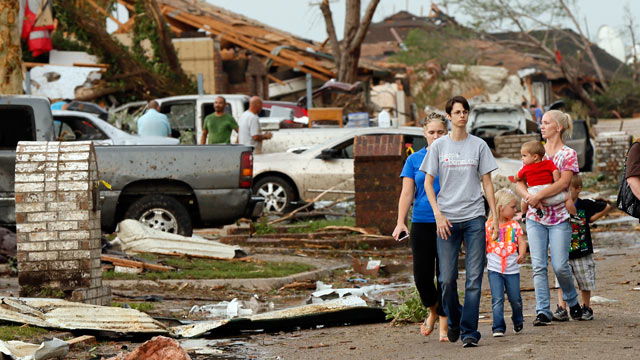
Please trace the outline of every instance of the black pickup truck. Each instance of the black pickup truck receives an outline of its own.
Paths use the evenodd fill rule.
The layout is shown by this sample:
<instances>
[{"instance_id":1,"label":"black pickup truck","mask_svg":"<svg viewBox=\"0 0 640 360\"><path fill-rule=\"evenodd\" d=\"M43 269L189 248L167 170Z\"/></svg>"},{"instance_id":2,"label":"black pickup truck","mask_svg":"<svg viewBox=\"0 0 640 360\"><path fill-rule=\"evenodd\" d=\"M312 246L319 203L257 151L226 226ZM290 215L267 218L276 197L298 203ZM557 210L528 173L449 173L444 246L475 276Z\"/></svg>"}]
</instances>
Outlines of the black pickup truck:
<instances>
[{"instance_id":1,"label":"black pickup truck","mask_svg":"<svg viewBox=\"0 0 640 360\"><path fill-rule=\"evenodd\" d=\"M232 223L241 217L256 218L262 214L264 198L252 196L253 153L251 147L239 145L137 145L133 146L95 146L100 177L113 187L109 190L101 190L101 216L102 226L105 231L112 231L120 220L131 217L163 231L190 236L194 227L214 227ZM16 146L19 141L54 141L54 126L49 101L45 98L30 96L0 96L0 226L11 226L15 224L15 211L14 188Z\"/></svg>"}]
</instances>

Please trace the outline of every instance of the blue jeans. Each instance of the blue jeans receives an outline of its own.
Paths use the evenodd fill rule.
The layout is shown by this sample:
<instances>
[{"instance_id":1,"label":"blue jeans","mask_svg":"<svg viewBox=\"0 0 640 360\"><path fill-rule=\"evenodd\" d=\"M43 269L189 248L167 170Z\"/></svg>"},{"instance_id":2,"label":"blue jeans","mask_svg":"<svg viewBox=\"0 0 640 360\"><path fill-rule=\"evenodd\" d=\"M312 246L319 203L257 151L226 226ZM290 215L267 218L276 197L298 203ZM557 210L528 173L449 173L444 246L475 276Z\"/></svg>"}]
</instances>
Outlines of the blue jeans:
<instances>
[{"instance_id":1,"label":"blue jeans","mask_svg":"<svg viewBox=\"0 0 640 360\"><path fill-rule=\"evenodd\" d=\"M563 293L563 300L567 303L569 307L575 306L578 302L572 274L568 261L569 251L571 239L571 225L568 220L555 225L545 225L529 219L526 222L532 265L533 277L536 299L536 314L543 313L550 319L552 318L552 313L550 309L550 294L548 280L548 249L550 249L551 259L552 266Z\"/></svg>"},{"instance_id":2,"label":"blue jeans","mask_svg":"<svg viewBox=\"0 0 640 360\"><path fill-rule=\"evenodd\" d=\"M464 222L454 223L450 229L451 233L447 240L438 236L437 240L440 275L440 281L442 285L443 307L448 319L448 325L450 329L461 329L461 339L469 337L479 340L482 335L477 331L478 325L479 307L483 273L486 259L485 220L484 215ZM464 307L460 305L457 289L458 267L458 257L463 238L465 242L466 258L466 277L464 301Z\"/></svg>"},{"instance_id":3,"label":"blue jeans","mask_svg":"<svg viewBox=\"0 0 640 360\"><path fill-rule=\"evenodd\" d=\"M522 300L520 292L520 274L504 274L488 270L488 276L492 299L493 324L492 329L493 332L499 331L504 333L506 330L506 325L504 319L504 293L506 288L508 299L511 305L512 313L512 319L514 327L524 322Z\"/></svg>"}]
</instances>

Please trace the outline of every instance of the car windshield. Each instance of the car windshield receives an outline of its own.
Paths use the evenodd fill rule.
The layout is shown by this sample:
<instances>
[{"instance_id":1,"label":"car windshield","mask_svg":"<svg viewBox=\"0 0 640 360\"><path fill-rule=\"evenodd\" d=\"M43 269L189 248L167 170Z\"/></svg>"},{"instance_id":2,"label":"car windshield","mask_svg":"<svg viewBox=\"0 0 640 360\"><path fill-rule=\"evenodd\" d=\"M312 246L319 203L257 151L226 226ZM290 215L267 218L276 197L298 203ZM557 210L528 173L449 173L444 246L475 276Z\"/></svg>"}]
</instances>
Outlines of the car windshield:
<instances>
[{"instance_id":1,"label":"car windshield","mask_svg":"<svg viewBox=\"0 0 640 360\"><path fill-rule=\"evenodd\" d=\"M476 127L488 124L508 124L513 127L517 127L521 118L517 111L513 110L506 110L494 111L481 111L477 112L474 121L473 126Z\"/></svg>"}]
</instances>

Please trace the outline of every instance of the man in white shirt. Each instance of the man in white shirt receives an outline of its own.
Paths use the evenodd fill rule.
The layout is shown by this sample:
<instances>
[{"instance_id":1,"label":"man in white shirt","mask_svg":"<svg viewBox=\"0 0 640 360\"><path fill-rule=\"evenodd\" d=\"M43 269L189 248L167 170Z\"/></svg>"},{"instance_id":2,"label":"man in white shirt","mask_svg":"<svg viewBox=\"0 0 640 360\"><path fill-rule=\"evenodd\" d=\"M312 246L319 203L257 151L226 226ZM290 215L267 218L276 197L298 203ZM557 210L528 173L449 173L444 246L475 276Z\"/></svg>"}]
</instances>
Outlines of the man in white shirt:
<instances>
[{"instance_id":1,"label":"man in white shirt","mask_svg":"<svg viewBox=\"0 0 640 360\"><path fill-rule=\"evenodd\" d=\"M262 151L262 141L267 140L272 138L272 134L269 132L262 133L259 122L258 114L262 108L262 100L257 96L255 96L250 99L249 109L241 115L238 121L238 143L241 144L254 146L254 153L259 155Z\"/></svg>"}]
</instances>

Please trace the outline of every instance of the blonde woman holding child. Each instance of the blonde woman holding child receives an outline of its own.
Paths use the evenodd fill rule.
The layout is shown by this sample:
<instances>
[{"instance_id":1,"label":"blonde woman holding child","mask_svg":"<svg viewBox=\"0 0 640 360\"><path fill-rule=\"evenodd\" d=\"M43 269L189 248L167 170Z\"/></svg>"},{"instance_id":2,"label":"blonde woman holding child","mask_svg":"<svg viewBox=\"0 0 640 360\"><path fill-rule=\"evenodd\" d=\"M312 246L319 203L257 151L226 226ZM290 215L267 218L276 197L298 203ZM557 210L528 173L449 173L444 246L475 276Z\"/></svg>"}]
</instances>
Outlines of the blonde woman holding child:
<instances>
[{"instance_id":1,"label":"blonde woman holding child","mask_svg":"<svg viewBox=\"0 0 640 360\"><path fill-rule=\"evenodd\" d=\"M542 204L542 214L537 214L535 210L545 198L567 191L570 185L572 177L579 172L577 155L575 151L563 143L563 139L572 133L572 120L569 115L557 110L550 110L542 117L541 131L542 137L546 139L544 159L551 160L560 173L559 180L532 195L527 192L527 187L523 179L518 180L517 188L520 195L528 203L528 210L526 214L526 222L536 300L536 318L533 323L534 326L544 326L551 323L552 315L550 304L550 295L548 279L548 252L550 252L552 266L563 293L563 300L567 303L571 317L577 319L582 318L582 309L578 303L577 294L568 260L572 229L569 220L570 215L563 201L559 204L546 206Z\"/></svg>"},{"instance_id":2,"label":"blonde woman holding child","mask_svg":"<svg viewBox=\"0 0 640 360\"><path fill-rule=\"evenodd\" d=\"M413 266L415 282L423 305L429 309L429 315L421 326L421 332L425 337L432 333L439 318L440 326L440 342L447 342L447 320L442 305L442 294L440 281L434 286L434 268L438 275L438 267L436 223L433 211L426 196L424 187L425 173L419 170L431 143L442 136L447 134L446 120L441 114L431 113L425 120L423 124L425 138L428 145L408 157L401 174L403 184L398 206L398 220L392 236L397 240L402 240L400 235L406 236L409 232L405 222L410 207L413 202L413 212L410 239L413 255ZM433 183L437 194L439 191L439 182L437 178Z\"/></svg>"},{"instance_id":3,"label":"blonde woman holding child","mask_svg":"<svg viewBox=\"0 0 640 360\"><path fill-rule=\"evenodd\" d=\"M513 220L518 206L516 197L510 189L501 189L495 193L496 210L499 224L498 239L493 238L493 220L490 214L485 226L486 230L487 268L492 300L493 322L492 329L493 337L503 337L506 331L506 325L504 319L504 297L505 289L511 306L513 327L514 333L521 333L524 321L522 300L520 292L520 276L519 264L523 263L526 253L527 245L521 228L517 221Z\"/></svg>"}]
</instances>

